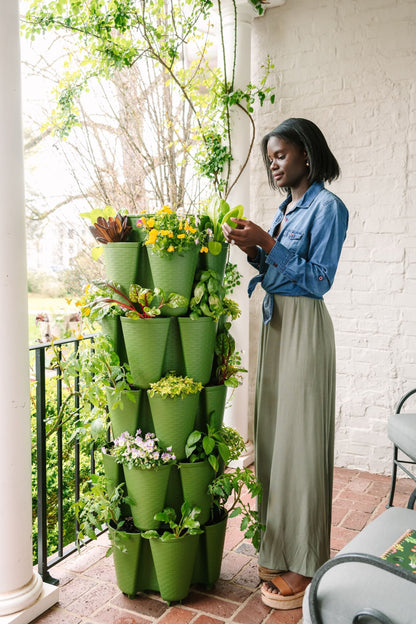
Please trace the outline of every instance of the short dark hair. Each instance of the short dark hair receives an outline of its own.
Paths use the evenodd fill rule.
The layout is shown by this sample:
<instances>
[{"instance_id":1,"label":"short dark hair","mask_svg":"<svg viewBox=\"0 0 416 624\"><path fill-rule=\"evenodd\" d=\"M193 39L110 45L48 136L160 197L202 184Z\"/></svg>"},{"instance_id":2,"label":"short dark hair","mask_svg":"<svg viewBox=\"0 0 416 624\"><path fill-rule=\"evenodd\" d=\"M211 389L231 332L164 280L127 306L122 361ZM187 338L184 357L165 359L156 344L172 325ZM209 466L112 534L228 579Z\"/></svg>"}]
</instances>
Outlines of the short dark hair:
<instances>
[{"instance_id":1,"label":"short dark hair","mask_svg":"<svg viewBox=\"0 0 416 624\"><path fill-rule=\"evenodd\" d=\"M325 138L321 130L311 121L301 118L289 118L263 137L261 144L262 155L265 163L270 186L275 189L278 188L275 183L270 167L267 151L267 145L270 138L275 137L296 145L306 152L309 168L308 180L312 183L318 181L326 181L330 182L340 176L340 168L337 161L329 148Z\"/></svg>"}]
</instances>

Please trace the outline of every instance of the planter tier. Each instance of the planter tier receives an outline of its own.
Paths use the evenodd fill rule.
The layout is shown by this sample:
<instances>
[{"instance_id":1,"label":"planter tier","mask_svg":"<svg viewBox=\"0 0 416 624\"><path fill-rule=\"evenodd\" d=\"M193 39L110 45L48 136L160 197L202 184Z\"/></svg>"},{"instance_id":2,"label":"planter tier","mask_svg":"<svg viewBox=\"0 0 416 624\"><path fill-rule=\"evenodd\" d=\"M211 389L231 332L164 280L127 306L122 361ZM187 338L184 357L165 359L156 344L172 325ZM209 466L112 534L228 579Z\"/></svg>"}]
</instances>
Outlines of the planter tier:
<instances>
[{"instance_id":1,"label":"planter tier","mask_svg":"<svg viewBox=\"0 0 416 624\"><path fill-rule=\"evenodd\" d=\"M185 367L185 374L195 380L200 382L204 385L208 383L210 379L214 354L216 335L216 323L212 318L206 317L201 317L197 319L191 319L187 317L182 317L178 319Z\"/></svg>"},{"instance_id":2,"label":"planter tier","mask_svg":"<svg viewBox=\"0 0 416 624\"><path fill-rule=\"evenodd\" d=\"M103 246L103 253L106 277L108 281L112 281L120 285L125 295L128 295L129 290L131 283L137 283L137 276L140 250L141 246L139 242L118 242L116 243L108 243Z\"/></svg>"},{"instance_id":3,"label":"planter tier","mask_svg":"<svg viewBox=\"0 0 416 624\"><path fill-rule=\"evenodd\" d=\"M164 542L158 539L150 539L150 546L152 555L161 597L169 603L172 601L179 601L187 596L191 584L200 535L186 535L176 539Z\"/></svg>"},{"instance_id":4,"label":"planter tier","mask_svg":"<svg viewBox=\"0 0 416 624\"><path fill-rule=\"evenodd\" d=\"M167 464L154 469L128 468L124 465L124 476L128 495L132 500L131 505L131 509L134 525L139 529L145 530L152 529L157 529L160 525L159 521L154 520L154 515L165 508L167 492L171 468L171 464Z\"/></svg>"},{"instance_id":5,"label":"planter tier","mask_svg":"<svg viewBox=\"0 0 416 624\"><path fill-rule=\"evenodd\" d=\"M149 401L155 433L163 449L171 446L177 460L182 460L186 457L185 448L186 442L190 434L194 429L199 400L199 392L182 398L162 398L159 396L149 397Z\"/></svg>"},{"instance_id":6,"label":"planter tier","mask_svg":"<svg viewBox=\"0 0 416 624\"><path fill-rule=\"evenodd\" d=\"M202 270L213 270L217 272L222 283L224 277L226 264L227 262L228 243L222 243L222 248L220 253L216 255L209 252L207 253L201 253L199 259L198 268Z\"/></svg>"},{"instance_id":7,"label":"planter tier","mask_svg":"<svg viewBox=\"0 0 416 624\"><path fill-rule=\"evenodd\" d=\"M202 431L207 431L207 424L211 424L216 430L220 429L223 423L224 414L227 394L227 387L224 385L219 385L215 386L205 386L200 395L200 406L195 429Z\"/></svg>"},{"instance_id":8,"label":"planter tier","mask_svg":"<svg viewBox=\"0 0 416 624\"><path fill-rule=\"evenodd\" d=\"M109 534L112 544L116 540L126 548L127 552L123 553L117 548L112 549L118 586L120 590L132 598L136 593L144 591L160 591L159 583L151 550L150 540L141 538L141 534L118 532L110 527ZM208 589L212 587L219 578L220 574L224 545L227 520L227 515L218 522L204 527L204 533L198 536L197 550L190 584L204 584ZM179 596L184 592L177 593L169 592L169 602L183 599ZM117 533L122 533L118 537Z\"/></svg>"},{"instance_id":9,"label":"planter tier","mask_svg":"<svg viewBox=\"0 0 416 624\"><path fill-rule=\"evenodd\" d=\"M146 245L143 244L146 237L146 230L136 225L138 219L147 215L141 214L143 215L128 215L128 221L132 228L132 229L129 235L129 241L134 241L139 243L140 245L137 270L137 283L146 288L154 289L154 285L152 279Z\"/></svg>"},{"instance_id":10,"label":"planter tier","mask_svg":"<svg viewBox=\"0 0 416 624\"><path fill-rule=\"evenodd\" d=\"M112 496L116 487L125 482L123 470L122 466L116 462L115 458L105 452L101 452L102 461L105 475L108 481L107 488L108 496ZM131 514L130 506L125 503L122 503L121 508L121 513L123 517L129 517ZM123 494L124 496L128 493L124 484L123 488Z\"/></svg>"},{"instance_id":11,"label":"planter tier","mask_svg":"<svg viewBox=\"0 0 416 624\"><path fill-rule=\"evenodd\" d=\"M165 351L171 318L132 319L127 317L121 317L121 323L128 361L130 367L134 385L140 388L148 389L152 382L159 381L162 374Z\"/></svg>"},{"instance_id":12,"label":"planter tier","mask_svg":"<svg viewBox=\"0 0 416 624\"><path fill-rule=\"evenodd\" d=\"M151 246L149 246L148 253L150 268L153 282L155 286L163 290L166 296L172 293L177 293L187 298L189 302L192 290L193 282L197 264L199 251L197 247L191 249L180 254L176 253L168 256L160 256L152 250ZM181 316L187 313L189 305L176 308L162 307L162 313L167 316Z\"/></svg>"},{"instance_id":13,"label":"planter tier","mask_svg":"<svg viewBox=\"0 0 416 624\"><path fill-rule=\"evenodd\" d=\"M128 390L122 392L119 396L116 404L113 396L110 390L106 391L113 438L117 438L123 433L127 431L129 434L134 435L139 427L140 418L141 390Z\"/></svg>"},{"instance_id":14,"label":"planter tier","mask_svg":"<svg viewBox=\"0 0 416 624\"><path fill-rule=\"evenodd\" d=\"M208 492L208 487L215 477L215 473L208 461L201 461L192 463L179 463L179 470L181 481L184 500L188 501L192 506L196 506L201 509L201 513L198 519L202 527L210 520L212 505L212 497Z\"/></svg>"},{"instance_id":15,"label":"planter tier","mask_svg":"<svg viewBox=\"0 0 416 624\"><path fill-rule=\"evenodd\" d=\"M127 356L125 348L123 335L119 316L112 317L108 316L100 320L102 334L111 340L114 346L114 350L118 356L120 361L120 364L123 365L127 362Z\"/></svg>"}]
</instances>

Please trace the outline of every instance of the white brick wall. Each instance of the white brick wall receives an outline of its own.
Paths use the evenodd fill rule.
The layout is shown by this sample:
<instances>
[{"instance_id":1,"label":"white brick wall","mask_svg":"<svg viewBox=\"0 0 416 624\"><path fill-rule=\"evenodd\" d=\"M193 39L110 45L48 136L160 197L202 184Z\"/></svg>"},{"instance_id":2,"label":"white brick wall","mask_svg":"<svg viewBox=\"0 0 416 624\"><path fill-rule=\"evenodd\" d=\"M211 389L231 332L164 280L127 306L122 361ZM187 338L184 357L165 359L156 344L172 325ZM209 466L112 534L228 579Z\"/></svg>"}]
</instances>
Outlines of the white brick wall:
<instances>
[{"instance_id":1,"label":"white brick wall","mask_svg":"<svg viewBox=\"0 0 416 624\"><path fill-rule=\"evenodd\" d=\"M273 76L277 102L259 110L256 120L258 145L263 135L288 116L308 117L320 126L341 166L343 176L330 188L343 199L350 211L350 226L334 287L325 298L333 319L336 332L338 372L336 451L336 465L384 473L390 472L391 446L386 433L387 418L400 396L416 383L416 4L413 0L288 0L284 6L270 10L253 24L253 57L259 64L267 53L276 65ZM252 157L251 218L264 226L268 225L280 200L268 187L259 147ZM261 293L257 292L250 305L250 405L252 411Z\"/></svg>"}]
</instances>

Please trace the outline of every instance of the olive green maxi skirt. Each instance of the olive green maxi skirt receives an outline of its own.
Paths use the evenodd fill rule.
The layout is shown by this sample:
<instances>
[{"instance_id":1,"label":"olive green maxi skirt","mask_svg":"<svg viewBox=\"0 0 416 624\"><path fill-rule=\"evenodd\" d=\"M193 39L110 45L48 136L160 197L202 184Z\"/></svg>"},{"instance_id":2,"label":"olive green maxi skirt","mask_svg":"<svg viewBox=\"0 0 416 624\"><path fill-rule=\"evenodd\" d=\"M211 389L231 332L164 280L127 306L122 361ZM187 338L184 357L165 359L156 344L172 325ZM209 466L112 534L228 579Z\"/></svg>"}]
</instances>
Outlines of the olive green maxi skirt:
<instances>
[{"instance_id":1,"label":"olive green maxi skirt","mask_svg":"<svg viewBox=\"0 0 416 624\"><path fill-rule=\"evenodd\" d=\"M258 561L260 565L271 569L288 570L310 577L330 557L330 540L333 464L335 395L335 347L332 321L323 300L275 295L272 321L262 328L257 375L255 422L256 473L263 487L263 496L259 508L260 520L266 527L262 537Z\"/></svg>"}]
</instances>

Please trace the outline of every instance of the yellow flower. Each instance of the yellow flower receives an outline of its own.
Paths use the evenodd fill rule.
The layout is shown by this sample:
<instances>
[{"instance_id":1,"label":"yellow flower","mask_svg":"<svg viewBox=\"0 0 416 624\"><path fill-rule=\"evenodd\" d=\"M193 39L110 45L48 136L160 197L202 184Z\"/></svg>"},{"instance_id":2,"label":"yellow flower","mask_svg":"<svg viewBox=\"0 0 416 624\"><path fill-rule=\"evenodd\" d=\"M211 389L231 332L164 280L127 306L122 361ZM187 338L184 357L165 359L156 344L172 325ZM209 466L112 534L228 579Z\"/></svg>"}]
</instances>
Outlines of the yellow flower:
<instances>
[{"instance_id":1,"label":"yellow flower","mask_svg":"<svg viewBox=\"0 0 416 624\"><path fill-rule=\"evenodd\" d=\"M91 284L88 283L85 287L85 294L89 294L89 289L90 291Z\"/></svg>"},{"instance_id":2,"label":"yellow flower","mask_svg":"<svg viewBox=\"0 0 416 624\"><path fill-rule=\"evenodd\" d=\"M182 230L183 229L183 225L182 222L179 222L179 230Z\"/></svg>"},{"instance_id":3,"label":"yellow flower","mask_svg":"<svg viewBox=\"0 0 416 624\"><path fill-rule=\"evenodd\" d=\"M84 308L83 313L84 316L88 316L90 315L91 309L89 308Z\"/></svg>"},{"instance_id":4,"label":"yellow flower","mask_svg":"<svg viewBox=\"0 0 416 624\"><path fill-rule=\"evenodd\" d=\"M197 232L197 228L191 227L193 226L189 226L189 231L193 234Z\"/></svg>"},{"instance_id":5,"label":"yellow flower","mask_svg":"<svg viewBox=\"0 0 416 624\"><path fill-rule=\"evenodd\" d=\"M149 218L147 222L147 227L152 228L153 228L155 223L154 218Z\"/></svg>"},{"instance_id":6,"label":"yellow flower","mask_svg":"<svg viewBox=\"0 0 416 624\"><path fill-rule=\"evenodd\" d=\"M183 234L178 234L177 237L178 239L182 239L186 237L186 234L182 233Z\"/></svg>"},{"instance_id":7,"label":"yellow flower","mask_svg":"<svg viewBox=\"0 0 416 624\"><path fill-rule=\"evenodd\" d=\"M162 209L158 212L161 213L172 214L173 212L169 205L164 205Z\"/></svg>"},{"instance_id":8,"label":"yellow flower","mask_svg":"<svg viewBox=\"0 0 416 624\"><path fill-rule=\"evenodd\" d=\"M185 222L185 224L184 228L186 232L190 230L190 226L189 226L188 222Z\"/></svg>"},{"instance_id":9,"label":"yellow flower","mask_svg":"<svg viewBox=\"0 0 416 624\"><path fill-rule=\"evenodd\" d=\"M172 238L174 236L172 231L169 231L168 236L170 238Z\"/></svg>"},{"instance_id":10,"label":"yellow flower","mask_svg":"<svg viewBox=\"0 0 416 624\"><path fill-rule=\"evenodd\" d=\"M154 244L156 240L159 233L159 231L155 229L151 229L153 230L150 230L148 239L145 244Z\"/></svg>"},{"instance_id":11,"label":"yellow flower","mask_svg":"<svg viewBox=\"0 0 416 624\"><path fill-rule=\"evenodd\" d=\"M166 250L169 252L173 252L175 250L174 246L170 245L168 249Z\"/></svg>"},{"instance_id":12,"label":"yellow flower","mask_svg":"<svg viewBox=\"0 0 416 624\"><path fill-rule=\"evenodd\" d=\"M202 247L200 251L200 253L208 253L208 248L206 247Z\"/></svg>"},{"instance_id":13,"label":"yellow flower","mask_svg":"<svg viewBox=\"0 0 416 624\"><path fill-rule=\"evenodd\" d=\"M160 233L163 236L169 236L170 231L168 230L161 230Z\"/></svg>"}]
</instances>

